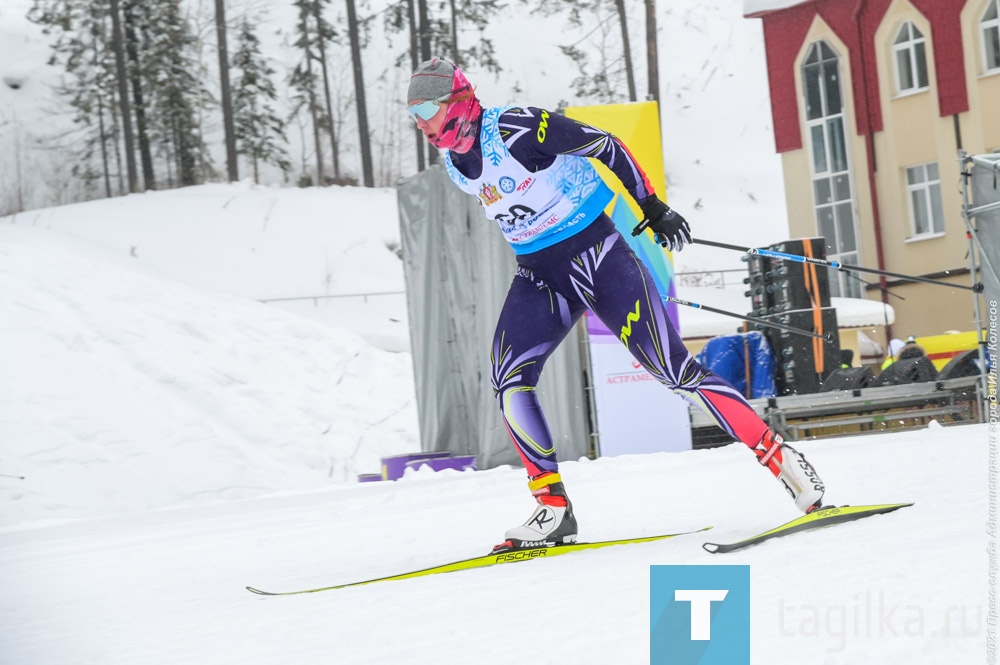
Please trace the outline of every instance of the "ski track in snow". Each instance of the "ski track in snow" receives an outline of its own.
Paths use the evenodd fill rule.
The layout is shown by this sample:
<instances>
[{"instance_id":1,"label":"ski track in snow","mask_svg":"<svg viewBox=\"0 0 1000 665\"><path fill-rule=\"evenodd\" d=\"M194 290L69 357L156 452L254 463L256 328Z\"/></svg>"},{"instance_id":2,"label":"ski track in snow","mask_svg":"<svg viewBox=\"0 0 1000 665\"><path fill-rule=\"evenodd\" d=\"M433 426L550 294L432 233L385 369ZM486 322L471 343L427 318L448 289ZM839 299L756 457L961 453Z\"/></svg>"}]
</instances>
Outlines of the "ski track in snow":
<instances>
[{"instance_id":1,"label":"ski track in snow","mask_svg":"<svg viewBox=\"0 0 1000 665\"><path fill-rule=\"evenodd\" d=\"M334 584L407 571L482 553L531 509L520 470L502 469L473 473L417 473L390 485L365 485L37 527L11 528L0 534L0 625L5 626L0 643L9 663L131 663L140 662L259 663L467 663L508 663L515 645L557 642L561 659L584 663L642 663L648 660L648 567L652 564L750 564L752 579L752 663L977 663L985 648L982 619L986 593L984 543L986 426L977 425L802 443L838 503L916 502L914 507L850 524L793 536L730 555L709 555L699 548L704 539L727 541L765 529L797 515L784 493L741 447L564 463L563 471L581 522L581 538L596 540L715 526L714 531L656 543L615 547L551 559L289 598L259 598L244 590L247 584L278 591Z\"/></svg>"}]
</instances>

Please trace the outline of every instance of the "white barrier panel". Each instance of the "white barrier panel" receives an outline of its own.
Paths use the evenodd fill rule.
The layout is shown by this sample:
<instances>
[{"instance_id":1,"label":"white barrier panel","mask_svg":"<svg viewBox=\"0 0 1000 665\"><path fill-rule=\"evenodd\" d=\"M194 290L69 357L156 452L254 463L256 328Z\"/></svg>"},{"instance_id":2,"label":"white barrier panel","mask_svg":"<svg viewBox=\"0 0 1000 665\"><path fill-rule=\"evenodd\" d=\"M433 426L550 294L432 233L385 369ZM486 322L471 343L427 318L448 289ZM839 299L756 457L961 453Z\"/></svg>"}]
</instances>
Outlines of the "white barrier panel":
<instances>
[{"instance_id":1,"label":"white barrier panel","mask_svg":"<svg viewBox=\"0 0 1000 665\"><path fill-rule=\"evenodd\" d=\"M690 420L687 403L648 373L629 353L614 334L605 327L591 312L586 315L590 345L590 352L600 456L690 450L692 446Z\"/></svg>"}]
</instances>

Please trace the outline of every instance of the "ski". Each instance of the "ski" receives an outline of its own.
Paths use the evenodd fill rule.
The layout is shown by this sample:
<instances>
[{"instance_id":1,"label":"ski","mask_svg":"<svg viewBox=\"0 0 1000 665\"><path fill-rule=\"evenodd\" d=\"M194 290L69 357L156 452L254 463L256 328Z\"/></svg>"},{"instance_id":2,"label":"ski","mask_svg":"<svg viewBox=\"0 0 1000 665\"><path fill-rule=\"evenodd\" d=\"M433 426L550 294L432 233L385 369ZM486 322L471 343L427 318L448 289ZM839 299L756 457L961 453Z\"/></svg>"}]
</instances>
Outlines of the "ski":
<instances>
[{"instance_id":1,"label":"ski","mask_svg":"<svg viewBox=\"0 0 1000 665\"><path fill-rule=\"evenodd\" d=\"M875 515L883 514L914 505L911 503L851 506L834 506L822 508L772 529L746 539L727 544L713 543L704 543L702 548L711 553L724 553L742 549L773 539L783 537L791 534L858 520Z\"/></svg>"},{"instance_id":2,"label":"ski","mask_svg":"<svg viewBox=\"0 0 1000 665\"><path fill-rule=\"evenodd\" d=\"M247 586L247 590L259 595L268 596L280 596L306 594L365 585L379 582L400 580L431 575L485 567L496 565L551 557L591 549L627 544L652 542L706 531L713 528L709 526L693 531L627 539L535 547L508 550L405 573L372 579L316 588L281 592L271 592Z\"/></svg>"}]
</instances>

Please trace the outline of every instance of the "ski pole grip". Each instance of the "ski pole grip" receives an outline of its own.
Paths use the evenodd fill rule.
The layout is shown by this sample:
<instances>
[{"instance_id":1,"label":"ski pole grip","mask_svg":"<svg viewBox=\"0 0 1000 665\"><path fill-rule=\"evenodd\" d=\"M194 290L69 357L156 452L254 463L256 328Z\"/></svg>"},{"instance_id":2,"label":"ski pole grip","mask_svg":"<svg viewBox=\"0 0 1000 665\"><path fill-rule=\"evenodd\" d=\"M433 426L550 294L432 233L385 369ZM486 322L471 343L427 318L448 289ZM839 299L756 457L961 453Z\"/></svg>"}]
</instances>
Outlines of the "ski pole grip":
<instances>
[{"instance_id":1,"label":"ski pole grip","mask_svg":"<svg viewBox=\"0 0 1000 665\"><path fill-rule=\"evenodd\" d=\"M645 219L638 224L638 225L634 227L631 233L632 237L636 237L645 230L649 226L650 222L648 219Z\"/></svg>"}]
</instances>

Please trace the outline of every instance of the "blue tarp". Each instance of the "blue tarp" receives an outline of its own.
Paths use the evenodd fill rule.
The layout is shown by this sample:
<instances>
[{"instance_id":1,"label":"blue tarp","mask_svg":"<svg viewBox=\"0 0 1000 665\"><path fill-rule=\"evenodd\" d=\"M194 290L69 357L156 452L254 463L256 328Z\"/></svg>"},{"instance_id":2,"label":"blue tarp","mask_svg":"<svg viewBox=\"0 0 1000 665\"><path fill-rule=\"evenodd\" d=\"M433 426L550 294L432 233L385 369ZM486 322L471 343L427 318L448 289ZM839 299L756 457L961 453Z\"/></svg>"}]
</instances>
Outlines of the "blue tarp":
<instances>
[{"instance_id":1,"label":"blue tarp","mask_svg":"<svg viewBox=\"0 0 1000 665\"><path fill-rule=\"evenodd\" d=\"M747 395L747 383L746 358L749 353L750 363L751 390L750 398L769 397L776 395L775 376L775 361L769 343L761 332L756 331L748 333L716 337L710 340L696 358L701 364L726 380L745 396Z\"/></svg>"}]
</instances>

